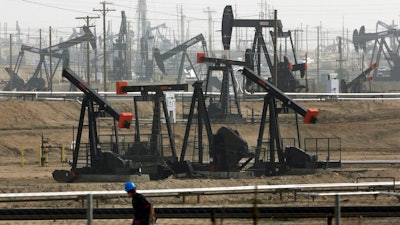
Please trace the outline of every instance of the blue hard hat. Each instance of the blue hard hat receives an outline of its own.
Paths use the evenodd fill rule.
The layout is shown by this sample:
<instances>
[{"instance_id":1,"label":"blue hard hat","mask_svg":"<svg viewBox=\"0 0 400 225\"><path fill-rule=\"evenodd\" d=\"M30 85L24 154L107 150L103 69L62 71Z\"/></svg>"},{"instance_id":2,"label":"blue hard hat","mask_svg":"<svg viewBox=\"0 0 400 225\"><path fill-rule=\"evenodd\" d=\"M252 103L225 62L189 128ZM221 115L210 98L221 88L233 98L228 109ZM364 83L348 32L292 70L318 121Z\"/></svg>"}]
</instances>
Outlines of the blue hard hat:
<instances>
[{"instance_id":1,"label":"blue hard hat","mask_svg":"<svg viewBox=\"0 0 400 225\"><path fill-rule=\"evenodd\" d=\"M132 182L126 182L125 187L125 191L128 192L133 190L136 189L136 185Z\"/></svg>"}]
</instances>

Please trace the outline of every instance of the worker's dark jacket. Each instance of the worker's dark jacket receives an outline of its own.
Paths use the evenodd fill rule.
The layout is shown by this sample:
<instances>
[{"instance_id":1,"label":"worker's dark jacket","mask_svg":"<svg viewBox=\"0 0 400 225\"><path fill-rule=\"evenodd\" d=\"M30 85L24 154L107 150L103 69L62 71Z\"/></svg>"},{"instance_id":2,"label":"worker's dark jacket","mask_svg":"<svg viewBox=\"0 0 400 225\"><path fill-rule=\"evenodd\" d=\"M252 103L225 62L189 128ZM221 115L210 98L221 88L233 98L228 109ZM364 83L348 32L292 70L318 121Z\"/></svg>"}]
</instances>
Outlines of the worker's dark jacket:
<instances>
[{"instance_id":1,"label":"worker's dark jacket","mask_svg":"<svg viewBox=\"0 0 400 225\"><path fill-rule=\"evenodd\" d=\"M135 212L134 215L135 217L133 223L137 223L141 222L143 224L148 224L149 219L150 215L151 205L146 199L144 196L138 193L136 193L132 199L132 205Z\"/></svg>"}]
</instances>

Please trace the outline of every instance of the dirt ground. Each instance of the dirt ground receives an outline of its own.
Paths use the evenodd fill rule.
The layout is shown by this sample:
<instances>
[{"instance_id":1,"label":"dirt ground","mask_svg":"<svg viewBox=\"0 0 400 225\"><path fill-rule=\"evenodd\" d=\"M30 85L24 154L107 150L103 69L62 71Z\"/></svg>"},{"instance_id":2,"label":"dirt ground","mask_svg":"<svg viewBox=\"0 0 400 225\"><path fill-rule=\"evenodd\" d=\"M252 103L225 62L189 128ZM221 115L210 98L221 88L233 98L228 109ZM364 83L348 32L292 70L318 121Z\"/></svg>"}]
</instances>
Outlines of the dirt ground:
<instances>
[{"instance_id":1,"label":"dirt ground","mask_svg":"<svg viewBox=\"0 0 400 225\"><path fill-rule=\"evenodd\" d=\"M0 119L0 193L98 190L119 190L123 188L123 183L84 183L62 184L54 181L51 173L57 169L70 169L69 164L61 162L61 152L60 147L64 146L67 159L71 157L70 145L76 133L80 110L80 104L75 101L30 101L2 99L0 105L2 111ZM320 113L316 124L299 124L301 138L337 138L341 139L341 160L365 160L369 159L400 160L399 149L400 101L336 101L310 102L299 102L304 108L318 108ZM345 166L339 169L321 170L314 174L267 177L260 177L249 179L195 179L191 180L170 178L163 180L138 183L140 189L207 187L278 184L347 182L353 182L359 177L392 177L399 181L399 164L389 165L369 165ZM213 132L223 125L237 130L242 138L248 142L252 149L256 144L260 123L250 124L212 124ZM246 203L250 204L253 196L211 196L202 198L200 204L225 205ZM311 200L304 198L295 202L292 195L287 194L282 201L277 194L266 194L259 197L264 205L309 205ZM383 197L376 200L372 196L360 197L347 197L342 204L372 205L379 204L400 204L395 197ZM293 114L281 115L281 137L297 137L295 122ZM51 147L47 165L43 167L39 166L39 150L43 138ZM55 203L0 203L1 208L26 207L53 207ZM254 108L256 114L261 114L262 104L258 102L242 102L242 112L246 118ZM211 224L211 221L173 220L159 220L156 224ZM178 150L182 145L185 124L174 124L174 131ZM181 199L167 198L154 198L153 200L158 206L183 204ZM278 221L278 224L325 224L326 220L298 221ZM129 207L128 199L120 199L103 204L112 207ZM110 102L121 111L129 111L132 107L129 102ZM56 207L79 207L80 203L72 201L56 202ZM140 108L139 114L144 118L151 117L151 105ZM334 199L328 197L319 199L311 204L332 204ZM346 224L367 224L364 219L356 218ZM381 220L375 224L397 224L394 219ZM186 205L197 204L195 197L187 199ZM85 221L69 221L68 224L81 224ZM66 224L62 221L56 222L51 224ZM227 220L224 224L236 224ZM101 220L95 224L104 224ZM119 224L114 221L107 224ZM252 223L248 220L243 223ZM132 128L129 132L135 132Z\"/></svg>"}]
</instances>

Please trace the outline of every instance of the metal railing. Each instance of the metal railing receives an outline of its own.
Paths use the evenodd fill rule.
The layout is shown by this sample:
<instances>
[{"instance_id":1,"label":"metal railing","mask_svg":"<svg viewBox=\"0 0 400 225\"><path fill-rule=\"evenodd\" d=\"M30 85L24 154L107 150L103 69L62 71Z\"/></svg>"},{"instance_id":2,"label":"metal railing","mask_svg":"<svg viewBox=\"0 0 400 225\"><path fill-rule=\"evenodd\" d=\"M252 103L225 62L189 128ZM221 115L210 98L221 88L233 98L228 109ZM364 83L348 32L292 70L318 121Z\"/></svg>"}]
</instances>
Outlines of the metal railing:
<instances>
[{"instance_id":1,"label":"metal railing","mask_svg":"<svg viewBox=\"0 0 400 225\"><path fill-rule=\"evenodd\" d=\"M387 181L383 182L365 182L343 183L325 183L303 184L264 185L242 186L221 187L199 188L188 188L166 189L143 190L137 191L149 197L170 197L208 195L224 195L258 193L273 193L286 192L289 190L296 190L297 192L304 191L328 191L326 190L335 191L347 191L351 190L355 191L370 190L374 187L387 187L394 190L397 189L400 183L391 181ZM48 192L26 193L0 193L0 202L6 199L35 198L44 198L45 200L51 197L73 197L74 200L78 196L85 196L89 195L98 196L115 196L117 197L126 196L126 192L117 190L112 191L83 191L61 192Z\"/></svg>"},{"instance_id":2,"label":"metal railing","mask_svg":"<svg viewBox=\"0 0 400 225\"><path fill-rule=\"evenodd\" d=\"M289 92L285 94L294 100L299 101L306 101L313 100L318 101L341 100L400 100L400 92L368 93L305 93ZM45 92L23 91L0 91L0 98L20 98L28 100L48 99L49 100L60 100L73 99L79 97L81 97L85 94L81 92ZM112 100L123 99L131 99L135 96L141 96L141 92L130 92L126 94L119 95L114 92L97 92L102 96L107 97L107 99L111 98ZM183 100L181 101L190 100L194 92L176 92L175 95L177 100ZM263 98L267 93L265 92L257 92L250 95L246 95L246 101L258 100ZM218 92L208 92L207 95L210 96L218 96L221 94Z\"/></svg>"},{"instance_id":3,"label":"metal railing","mask_svg":"<svg viewBox=\"0 0 400 225\"><path fill-rule=\"evenodd\" d=\"M168 189L148 190L141 190L140 193L149 196L171 196L187 194L187 195L234 194L246 194L253 193L256 199L257 193L269 192L278 190L283 191L290 189L305 190L311 191L323 188L328 188L337 192L300 192L301 194L314 197L321 196L335 196L335 202L334 206L325 206L267 207L257 205L255 198L252 206L216 206L212 207L208 206L162 207L155 207L155 215L159 218L244 218L257 220L263 218L327 218L327 224L331 224L334 217L337 223L343 217L352 217L356 216L371 217L400 217L400 206L340 206L340 195L395 195L399 196L399 194L394 192L364 191L358 191L346 192L341 190L352 188L367 188L375 186L391 186L394 182L364 182L362 183L332 183L310 184L269 185L201 188ZM86 219L88 224L92 224L94 219L130 219L134 211L132 208L93 208L93 196L126 196L125 191L82 191L80 192L51 192L29 193L4 193L0 194L0 200L8 199L30 198L31 202L34 198L67 197L75 198L78 196L83 197L87 200L86 208L32 208L0 209L0 220L72 220Z\"/></svg>"}]
</instances>

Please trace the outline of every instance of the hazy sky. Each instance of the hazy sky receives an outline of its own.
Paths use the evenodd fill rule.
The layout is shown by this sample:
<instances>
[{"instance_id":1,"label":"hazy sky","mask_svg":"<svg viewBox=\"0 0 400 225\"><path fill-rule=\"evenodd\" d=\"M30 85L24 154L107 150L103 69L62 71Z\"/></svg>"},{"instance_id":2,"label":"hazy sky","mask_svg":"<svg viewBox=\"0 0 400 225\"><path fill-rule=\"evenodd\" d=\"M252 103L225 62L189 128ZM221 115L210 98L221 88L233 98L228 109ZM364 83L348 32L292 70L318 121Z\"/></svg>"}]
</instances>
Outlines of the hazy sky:
<instances>
[{"instance_id":1,"label":"hazy sky","mask_svg":"<svg viewBox=\"0 0 400 225\"><path fill-rule=\"evenodd\" d=\"M207 14L208 6L213 18L214 33L220 29L223 10L226 5L232 5L236 13L236 19L258 19L261 9L277 10L278 17L282 22L285 30L303 29L311 36L316 32L316 27L321 25L323 30L329 30L329 34L342 33L343 27L351 33L362 25L366 26L367 32L375 32L376 23L380 20L388 24L399 24L400 12L400 2L393 0L380 1L340 0L329 1L325 0L273 0L269 1L261 0L250 1L206 0L199 1L169 0L147 0L148 16L154 26L164 23L169 27L177 27L177 12L181 7L190 27L191 36L208 32ZM84 20L75 17L97 16L101 14L93 9L102 9L102 1L94 0L0 0L2 4L0 11L1 34L5 32L5 23L9 33L15 32L15 25L17 20L23 33L32 32L39 29L48 30L49 26L61 32L70 33L72 28L84 25ZM135 24L136 18L137 0L109 0L106 8L115 10L107 13L107 20L112 20L113 31L118 32L121 17L120 11L125 10L128 20ZM102 27L102 18L93 21L101 33Z\"/></svg>"}]
</instances>

